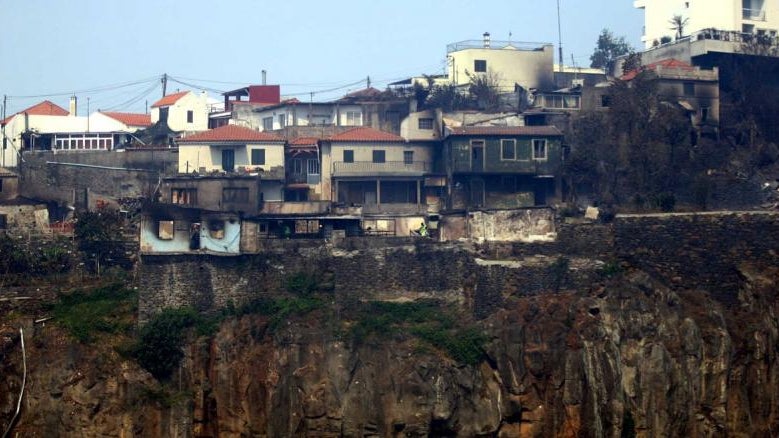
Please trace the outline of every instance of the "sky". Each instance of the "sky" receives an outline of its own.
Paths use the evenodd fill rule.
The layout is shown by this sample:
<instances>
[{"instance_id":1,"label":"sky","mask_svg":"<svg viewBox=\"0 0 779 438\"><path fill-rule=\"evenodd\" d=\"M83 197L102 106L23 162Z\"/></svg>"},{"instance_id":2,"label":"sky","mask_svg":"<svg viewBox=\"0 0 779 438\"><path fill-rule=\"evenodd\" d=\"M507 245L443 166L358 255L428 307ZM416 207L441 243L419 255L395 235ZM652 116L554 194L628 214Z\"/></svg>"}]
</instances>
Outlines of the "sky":
<instances>
[{"instance_id":1,"label":"sky","mask_svg":"<svg viewBox=\"0 0 779 438\"><path fill-rule=\"evenodd\" d=\"M0 0L0 94L7 95L7 115L47 99L67 109L70 94L79 96L79 115L100 110L142 112L162 95L160 78L165 72L170 78L167 91L205 89L215 98L222 92L261 82L261 70L267 70L267 84L281 84L281 95L306 100L325 101L364 87L369 76L372 85L382 90L388 82L417 75L444 73L447 44L464 40L481 40L483 32L490 32L492 39L517 41L554 43L557 55L557 0L436 1L430 0L359 1L259 0ZM639 49L643 22L643 12L632 7L633 0L559 0L565 65L587 66L601 29L607 28Z\"/></svg>"}]
</instances>

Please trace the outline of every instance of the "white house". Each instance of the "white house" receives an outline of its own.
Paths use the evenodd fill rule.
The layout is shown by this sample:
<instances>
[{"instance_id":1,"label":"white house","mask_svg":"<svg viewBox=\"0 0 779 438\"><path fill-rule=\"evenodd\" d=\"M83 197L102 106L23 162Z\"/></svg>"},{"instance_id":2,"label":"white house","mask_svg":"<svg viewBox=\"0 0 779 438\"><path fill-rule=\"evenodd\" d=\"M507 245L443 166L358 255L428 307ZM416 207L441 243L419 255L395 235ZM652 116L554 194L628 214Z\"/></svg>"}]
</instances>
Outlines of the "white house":
<instances>
[{"instance_id":1,"label":"white house","mask_svg":"<svg viewBox=\"0 0 779 438\"><path fill-rule=\"evenodd\" d=\"M235 123L265 131L281 129L290 126L363 126L363 108L358 104L331 102L313 102L307 103L301 102L296 99L292 99L277 104L254 109L251 117L247 120L236 120Z\"/></svg>"},{"instance_id":2,"label":"white house","mask_svg":"<svg viewBox=\"0 0 779 438\"><path fill-rule=\"evenodd\" d=\"M164 97L151 105L151 123L154 124L162 120L167 122L169 128L174 131L195 132L204 131L208 129L209 110L209 104L208 97L206 92L196 93L189 91L183 91L164 96Z\"/></svg>"},{"instance_id":3,"label":"white house","mask_svg":"<svg viewBox=\"0 0 779 438\"><path fill-rule=\"evenodd\" d=\"M753 34L761 34L776 37L779 26L779 3L775 0L634 0L634 7L644 11L644 32L642 38L646 48L650 48L663 37L675 37L675 32L672 25L669 21L676 15L681 16L683 20L687 20L683 30L685 36L706 29L716 29L722 31L732 31Z\"/></svg>"}]
</instances>

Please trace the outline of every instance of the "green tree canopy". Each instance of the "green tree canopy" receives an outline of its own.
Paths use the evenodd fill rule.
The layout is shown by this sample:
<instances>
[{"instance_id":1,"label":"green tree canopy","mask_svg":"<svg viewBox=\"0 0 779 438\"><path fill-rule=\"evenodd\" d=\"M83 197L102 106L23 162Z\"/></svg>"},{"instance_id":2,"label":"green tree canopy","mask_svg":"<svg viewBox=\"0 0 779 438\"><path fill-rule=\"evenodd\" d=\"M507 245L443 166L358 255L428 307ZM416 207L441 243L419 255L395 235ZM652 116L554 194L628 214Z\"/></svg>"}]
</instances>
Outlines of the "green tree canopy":
<instances>
[{"instance_id":1,"label":"green tree canopy","mask_svg":"<svg viewBox=\"0 0 779 438\"><path fill-rule=\"evenodd\" d=\"M616 58L627 54L631 52L632 48L626 40L624 36L616 37L607 29L603 29L599 35L596 48L590 58L592 68L605 68L607 72L611 72L613 68Z\"/></svg>"}]
</instances>

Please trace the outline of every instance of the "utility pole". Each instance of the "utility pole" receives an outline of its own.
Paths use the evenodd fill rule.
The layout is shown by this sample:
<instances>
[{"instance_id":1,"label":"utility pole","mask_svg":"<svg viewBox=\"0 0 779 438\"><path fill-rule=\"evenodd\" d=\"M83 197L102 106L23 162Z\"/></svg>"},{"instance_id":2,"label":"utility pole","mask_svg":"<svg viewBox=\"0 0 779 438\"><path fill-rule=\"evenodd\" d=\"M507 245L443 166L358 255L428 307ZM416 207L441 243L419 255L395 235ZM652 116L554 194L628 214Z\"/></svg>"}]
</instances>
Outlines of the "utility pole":
<instances>
[{"instance_id":1,"label":"utility pole","mask_svg":"<svg viewBox=\"0 0 779 438\"><path fill-rule=\"evenodd\" d=\"M162 97L165 97L166 95L167 81L168 80L167 75L168 74L164 73L161 80L162 86Z\"/></svg>"},{"instance_id":2,"label":"utility pole","mask_svg":"<svg viewBox=\"0 0 779 438\"><path fill-rule=\"evenodd\" d=\"M371 83L370 76L367 76L366 81L367 85L366 88L370 88L371 87Z\"/></svg>"},{"instance_id":3,"label":"utility pole","mask_svg":"<svg viewBox=\"0 0 779 438\"><path fill-rule=\"evenodd\" d=\"M557 6L558 36L559 64L559 70L562 74L563 70L563 52L561 34L560 6L560 0L557 0Z\"/></svg>"},{"instance_id":4,"label":"utility pole","mask_svg":"<svg viewBox=\"0 0 779 438\"><path fill-rule=\"evenodd\" d=\"M3 98L2 113L2 144L2 167L5 167L5 157L7 146L7 139L5 133L6 106L7 104L7 95L4 94Z\"/></svg>"}]
</instances>

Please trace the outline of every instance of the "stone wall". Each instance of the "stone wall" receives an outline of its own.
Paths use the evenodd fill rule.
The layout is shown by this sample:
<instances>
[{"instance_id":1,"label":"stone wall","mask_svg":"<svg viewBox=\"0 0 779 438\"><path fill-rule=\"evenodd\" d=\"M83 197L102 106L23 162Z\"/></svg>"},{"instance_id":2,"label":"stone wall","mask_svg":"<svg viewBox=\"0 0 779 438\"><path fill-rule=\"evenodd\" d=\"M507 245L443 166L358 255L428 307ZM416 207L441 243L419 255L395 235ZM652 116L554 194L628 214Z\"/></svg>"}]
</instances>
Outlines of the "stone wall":
<instances>
[{"instance_id":1,"label":"stone wall","mask_svg":"<svg viewBox=\"0 0 779 438\"><path fill-rule=\"evenodd\" d=\"M25 153L19 168L20 179L19 188L21 196L82 206L84 189L88 188L92 198L137 198L149 193L158 185L160 173L175 171L178 159L177 150L172 149L144 150L77 152L66 152L54 153L50 151Z\"/></svg>"},{"instance_id":2,"label":"stone wall","mask_svg":"<svg viewBox=\"0 0 779 438\"><path fill-rule=\"evenodd\" d=\"M336 300L399 300L429 297L462 303L478 317L484 316L511 295L531 295L567 289L585 291L601 279L604 265L619 263L625 268L635 267L650 272L670 287L709 291L717 299L728 303L734 298L741 284L737 268L741 262L779 264L779 214L748 212L740 213L662 214L618 217L612 224L559 224L557 241L528 243L440 243L418 238L349 238L336 242L286 240L272 241L262 254L230 257L201 255L181 256L143 256L140 268L140 313L142 321L163 307L191 306L203 312L213 312L231 302L238 304L260 297L284 293L287 280L298 272L314 276Z\"/></svg>"},{"instance_id":3,"label":"stone wall","mask_svg":"<svg viewBox=\"0 0 779 438\"><path fill-rule=\"evenodd\" d=\"M690 214L622 215L617 217L614 226L614 245L619 259L666 280L670 286L689 289L702 289L711 292L715 298L726 303L734 303L741 281L737 268L739 264L747 262L765 266L779 263L779 214L766 212L713 212Z\"/></svg>"}]
</instances>

